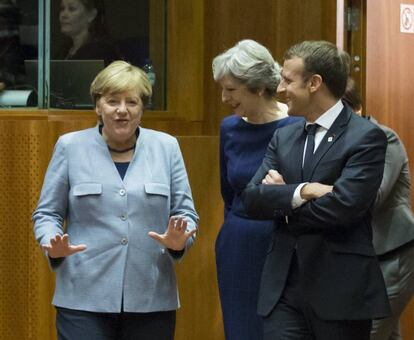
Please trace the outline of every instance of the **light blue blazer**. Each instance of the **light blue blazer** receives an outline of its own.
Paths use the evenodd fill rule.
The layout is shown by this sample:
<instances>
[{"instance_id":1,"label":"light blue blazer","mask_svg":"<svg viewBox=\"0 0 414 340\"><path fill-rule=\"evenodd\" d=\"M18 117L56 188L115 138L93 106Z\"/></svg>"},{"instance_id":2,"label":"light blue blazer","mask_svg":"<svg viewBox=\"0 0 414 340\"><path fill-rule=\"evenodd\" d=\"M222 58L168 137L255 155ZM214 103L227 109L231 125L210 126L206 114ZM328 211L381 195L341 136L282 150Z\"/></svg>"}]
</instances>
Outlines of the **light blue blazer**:
<instances>
[{"instance_id":1,"label":"light blue blazer","mask_svg":"<svg viewBox=\"0 0 414 340\"><path fill-rule=\"evenodd\" d=\"M35 237L41 245L49 242L57 234L69 233L71 244L87 244L87 250L62 259L50 261L52 268L56 273L56 285L53 304L60 307L95 312L121 312L121 301L125 312L148 312L173 310L179 308L179 302L174 269L175 258L156 241L148 236L149 230L162 233L166 230L170 216L183 215L188 221L188 229L196 228L198 218L193 202L185 167L177 140L168 134L141 128L134 155L123 181L118 173L107 147L97 127L62 135L57 143L46 174L38 205L33 215ZM185 248L191 247L194 238L190 238Z\"/></svg>"}]
</instances>

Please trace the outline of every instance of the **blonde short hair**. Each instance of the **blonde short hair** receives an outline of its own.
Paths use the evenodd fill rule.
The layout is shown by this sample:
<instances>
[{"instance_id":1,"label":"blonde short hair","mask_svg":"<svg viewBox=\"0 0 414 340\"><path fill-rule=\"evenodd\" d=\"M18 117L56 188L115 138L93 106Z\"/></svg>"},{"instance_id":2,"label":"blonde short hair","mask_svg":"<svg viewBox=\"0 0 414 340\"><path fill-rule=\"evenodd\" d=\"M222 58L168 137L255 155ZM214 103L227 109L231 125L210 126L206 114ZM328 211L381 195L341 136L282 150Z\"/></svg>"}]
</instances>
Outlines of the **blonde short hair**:
<instances>
[{"instance_id":1,"label":"blonde short hair","mask_svg":"<svg viewBox=\"0 0 414 340\"><path fill-rule=\"evenodd\" d=\"M95 106L97 102L103 95L110 93L119 93L132 90L136 90L143 103L144 107L148 104L149 99L152 94L152 88L149 80L145 72L139 68L130 64L127 62L119 60L113 62L97 74L90 87L90 93Z\"/></svg>"}]
</instances>

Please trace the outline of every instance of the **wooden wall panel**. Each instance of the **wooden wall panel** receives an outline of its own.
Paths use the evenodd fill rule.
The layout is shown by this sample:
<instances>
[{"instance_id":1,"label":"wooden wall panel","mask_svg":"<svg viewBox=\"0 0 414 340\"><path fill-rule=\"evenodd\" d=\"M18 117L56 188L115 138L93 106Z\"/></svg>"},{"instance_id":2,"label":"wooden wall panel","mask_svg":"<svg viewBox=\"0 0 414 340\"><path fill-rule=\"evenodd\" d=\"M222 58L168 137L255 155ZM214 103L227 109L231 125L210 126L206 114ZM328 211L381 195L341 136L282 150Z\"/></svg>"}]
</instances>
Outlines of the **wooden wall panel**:
<instances>
[{"instance_id":1,"label":"wooden wall panel","mask_svg":"<svg viewBox=\"0 0 414 340\"><path fill-rule=\"evenodd\" d=\"M51 320L53 315L50 306L50 293L53 283L45 260L34 239L32 232L31 213L36 205L47 161L47 139L43 138L47 131L47 121L41 119L37 120L4 120L0 118L0 232L1 237L0 258L0 308L1 312L0 327L0 338L13 340L28 339L50 339L53 333Z\"/></svg>"},{"instance_id":2,"label":"wooden wall panel","mask_svg":"<svg viewBox=\"0 0 414 340\"><path fill-rule=\"evenodd\" d=\"M385 0L375 1L367 1L367 82L366 86L367 104L367 112L377 117L380 122L393 128L399 134L407 149L410 161L411 169L414 169L414 140L411 135L414 130L414 118L412 105L414 69L414 34L400 33L399 29L400 3L414 4L414 0L394 1L390 2Z\"/></svg>"},{"instance_id":3,"label":"wooden wall panel","mask_svg":"<svg viewBox=\"0 0 414 340\"><path fill-rule=\"evenodd\" d=\"M202 120L204 76L203 72L204 32L204 1L184 0L170 0L168 3L169 22L168 20L168 52L167 103L168 110L176 112L178 118L184 118L190 121Z\"/></svg>"},{"instance_id":4,"label":"wooden wall panel","mask_svg":"<svg viewBox=\"0 0 414 340\"><path fill-rule=\"evenodd\" d=\"M214 248L215 240L223 218L223 207L219 190L219 181L218 150L219 146L218 137L200 136L196 137L182 137L178 138L186 165L197 211L200 217L200 229L194 247L177 267L180 296L182 306L177 315L176 340L205 339L224 340L224 336L219 299L215 266L215 253Z\"/></svg>"},{"instance_id":5,"label":"wooden wall panel","mask_svg":"<svg viewBox=\"0 0 414 340\"><path fill-rule=\"evenodd\" d=\"M366 75L366 109L367 113L374 116L382 123L394 129L400 136L406 148L410 162L411 174L411 183L414 183L414 140L413 136L414 126L414 119L412 102L413 90L414 68L414 34L400 33L400 3L414 5L414 0L393 1L383 0L367 0L367 41L366 52L367 68ZM404 339L414 339L414 300L406 310L402 319L402 327ZM413 203L413 190L411 190Z\"/></svg>"},{"instance_id":6,"label":"wooden wall panel","mask_svg":"<svg viewBox=\"0 0 414 340\"><path fill-rule=\"evenodd\" d=\"M401 318L401 330L403 339L408 339L406 340L414 339L414 299L410 299L412 300L406 308Z\"/></svg>"}]
</instances>

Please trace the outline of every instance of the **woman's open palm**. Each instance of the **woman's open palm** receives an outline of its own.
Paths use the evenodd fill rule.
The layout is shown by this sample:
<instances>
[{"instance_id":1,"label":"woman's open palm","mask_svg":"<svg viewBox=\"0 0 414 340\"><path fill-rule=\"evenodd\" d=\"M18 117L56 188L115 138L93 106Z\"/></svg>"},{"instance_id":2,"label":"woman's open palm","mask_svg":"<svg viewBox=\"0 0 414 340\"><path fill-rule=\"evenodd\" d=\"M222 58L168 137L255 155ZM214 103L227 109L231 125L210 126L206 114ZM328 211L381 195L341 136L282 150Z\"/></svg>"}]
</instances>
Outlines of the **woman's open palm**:
<instances>
[{"instance_id":1,"label":"woman's open palm","mask_svg":"<svg viewBox=\"0 0 414 340\"><path fill-rule=\"evenodd\" d=\"M196 233L197 229L194 229L190 231L187 231L187 222L184 217L180 216L174 216L170 218L169 223L167 229L164 234L159 234L152 231L147 234L167 248L178 251L183 250L185 247L187 240Z\"/></svg>"},{"instance_id":2,"label":"woman's open palm","mask_svg":"<svg viewBox=\"0 0 414 340\"><path fill-rule=\"evenodd\" d=\"M50 244L42 244L41 247L43 250L47 251L49 257L53 258L57 258L66 257L74 254L78 252L83 251L87 248L85 244L75 245L71 245L69 239L69 234L59 235L58 233L55 237L50 239Z\"/></svg>"}]
</instances>

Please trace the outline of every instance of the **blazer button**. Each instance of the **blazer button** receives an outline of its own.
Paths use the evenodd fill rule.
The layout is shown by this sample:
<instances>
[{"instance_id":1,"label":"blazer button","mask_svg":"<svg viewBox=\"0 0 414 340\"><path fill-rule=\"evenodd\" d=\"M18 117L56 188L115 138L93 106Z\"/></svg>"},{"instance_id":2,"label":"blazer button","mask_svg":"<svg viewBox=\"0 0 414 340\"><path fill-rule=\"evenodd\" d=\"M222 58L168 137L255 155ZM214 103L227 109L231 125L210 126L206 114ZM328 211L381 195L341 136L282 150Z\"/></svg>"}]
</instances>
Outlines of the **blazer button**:
<instances>
[{"instance_id":1,"label":"blazer button","mask_svg":"<svg viewBox=\"0 0 414 340\"><path fill-rule=\"evenodd\" d=\"M119 192L120 196L125 196L126 192L126 190L124 189L120 189Z\"/></svg>"},{"instance_id":2,"label":"blazer button","mask_svg":"<svg viewBox=\"0 0 414 340\"><path fill-rule=\"evenodd\" d=\"M127 218L125 215L122 215L120 216L121 220L125 221Z\"/></svg>"},{"instance_id":3,"label":"blazer button","mask_svg":"<svg viewBox=\"0 0 414 340\"><path fill-rule=\"evenodd\" d=\"M122 238L121 243L122 245L126 245L128 243L128 239L126 238Z\"/></svg>"}]
</instances>

